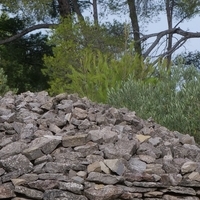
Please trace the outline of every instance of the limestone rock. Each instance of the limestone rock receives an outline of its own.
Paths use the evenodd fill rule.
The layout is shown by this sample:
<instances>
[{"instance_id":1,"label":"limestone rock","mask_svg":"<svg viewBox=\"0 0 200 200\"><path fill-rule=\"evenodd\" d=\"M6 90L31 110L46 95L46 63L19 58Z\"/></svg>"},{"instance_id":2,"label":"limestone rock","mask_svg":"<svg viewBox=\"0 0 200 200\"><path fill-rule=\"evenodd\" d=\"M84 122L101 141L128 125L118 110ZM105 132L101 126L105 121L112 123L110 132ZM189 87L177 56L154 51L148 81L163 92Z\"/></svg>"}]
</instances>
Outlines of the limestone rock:
<instances>
[{"instance_id":1,"label":"limestone rock","mask_svg":"<svg viewBox=\"0 0 200 200\"><path fill-rule=\"evenodd\" d=\"M105 159L104 162L106 164L110 170L118 174L119 175L121 175L125 172L126 168L124 164L124 163L123 159Z\"/></svg>"},{"instance_id":2,"label":"limestone rock","mask_svg":"<svg viewBox=\"0 0 200 200\"><path fill-rule=\"evenodd\" d=\"M92 188L90 188L86 190L85 191L86 197L90 200L108 200L117 199L123 192L124 191L120 188L115 186L106 185L108 186L106 186L102 188L97 190Z\"/></svg>"}]
</instances>

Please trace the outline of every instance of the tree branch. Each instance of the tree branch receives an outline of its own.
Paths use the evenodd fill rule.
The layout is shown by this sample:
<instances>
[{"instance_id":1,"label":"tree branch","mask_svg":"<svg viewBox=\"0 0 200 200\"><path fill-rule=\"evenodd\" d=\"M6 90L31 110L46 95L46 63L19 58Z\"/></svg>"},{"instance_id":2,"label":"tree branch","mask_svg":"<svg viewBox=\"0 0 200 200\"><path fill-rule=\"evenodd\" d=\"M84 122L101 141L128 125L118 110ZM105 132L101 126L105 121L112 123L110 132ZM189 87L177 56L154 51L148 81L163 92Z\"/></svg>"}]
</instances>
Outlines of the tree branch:
<instances>
[{"instance_id":1,"label":"tree branch","mask_svg":"<svg viewBox=\"0 0 200 200\"><path fill-rule=\"evenodd\" d=\"M165 55L172 53L180 47L182 46L178 44L182 43L180 42L182 41L186 41L191 38L200 38L200 32L191 32L185 31L179 28L174 28L167 30L156 33L145 35L139 39L141 40L139 41L145 41L150 38L155 37L157 38L155 40L145 52L144 55L143 53L144 58L148 57L151 52L156 46L159 42L161 38L169 34L177 34L181 36L184 36L174 45L173 45L172 49L171 49L166 52L165 51Z\"/></svg>"},{"instance_id":2,"label":"tree branch","mask_svg":"<svg viewBox=\"0 0 200 200\"><path fill-rule=\"evenodd\" d=\"M57 25L58 24L38 24L36 25L35 25L31 27L25 29L19 33L6 39L0 41L0 45L8 43L17 39L27 34L28 33L29 33L35 30L42 29L46 28L47 29Z\"/></svg>"}]
</instances>

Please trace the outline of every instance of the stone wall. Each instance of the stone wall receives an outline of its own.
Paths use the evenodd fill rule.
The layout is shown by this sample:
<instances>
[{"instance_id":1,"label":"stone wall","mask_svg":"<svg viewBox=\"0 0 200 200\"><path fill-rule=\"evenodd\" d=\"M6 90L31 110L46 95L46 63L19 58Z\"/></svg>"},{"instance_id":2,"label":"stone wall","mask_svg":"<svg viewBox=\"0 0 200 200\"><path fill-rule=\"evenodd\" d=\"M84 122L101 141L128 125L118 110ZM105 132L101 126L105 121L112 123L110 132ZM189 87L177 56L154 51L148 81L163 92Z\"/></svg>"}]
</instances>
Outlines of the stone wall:
<instances>
[{"instance_id":1,"label":"stone wall","mask_svg":"<svg viewBox=\"0 0 200 200\"><path fill-rule=\"evenodd\" d=\"M0 199L24 200L31 199L58 200L136 200L144 199L149 200L198 200L200 196L200 149L192 137L176 132L172 132L150 120L145 121L136 116L135 112L131 112L124 108L118 109L105 105L96 104L85 98L81 99L76 95L70 95L62 94L52 98L45 92L33 93L27 92L20 95L7 94L0 98Z\"/></svg>"}]
</instances>

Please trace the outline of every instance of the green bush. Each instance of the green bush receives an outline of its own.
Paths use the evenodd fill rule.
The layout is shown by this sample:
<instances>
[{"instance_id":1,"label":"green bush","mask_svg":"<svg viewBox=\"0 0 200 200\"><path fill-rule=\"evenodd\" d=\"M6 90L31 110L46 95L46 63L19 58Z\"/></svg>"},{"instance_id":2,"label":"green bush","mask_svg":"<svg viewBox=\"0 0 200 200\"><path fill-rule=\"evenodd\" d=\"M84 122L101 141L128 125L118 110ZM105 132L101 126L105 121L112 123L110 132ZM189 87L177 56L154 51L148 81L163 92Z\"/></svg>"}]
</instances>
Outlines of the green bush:
<instances>
[{"instance_id":1,"label":"green bush","mask_svg":"<svg viewBox=\"0 0 200 200\"><path fill-rule=\"evenodd\" d=\"M3 69L1 67L0 70L0 95L3 95L10 90L7 84L7 76L5 74Z\"/></svg>"},{"instance_id":2,"label":"green bush","mask_svg":"<svg viewBox=\"0 0 200 200\"><path fill-rule=\"evenodd\" d=\"M107 98L107 89L113 87L114 89L121 80L126 80L131 73L136 79L148 79L153 71L153 68L151 64L142 60L143 59L134 53L132 45L130 44L129 49L124 49L125 38L124 41L118 37L110 36L104 26L102 27L96 27L88 22L84 23L70 22L69 19L65 19L63 23L59 25L53 34L50 40L50 44L54 46L53 51L53 56L45 56L44 60L46 67L42 70L44 74L48 76L49 80L49 91L51 95L65 92L72 93L77 93L81 96L86 96L94 101L101 102L106 102Z\"/></svg>"},{"instance_id":3,"label":"green bush","mask_svg":"<svg viewBox=\"0 0 200 200\"><path fill-rule=\"evenodd\" d=\"M128 81L123 81L117 89L111 88L108 92L108 103L114 106L119 107L126 107L130 109L135 111L141 117L145 119L152 117L158 123L172 130L176 130L183 133L187 133L191 135L195 136L196 141L200 142L200 122L199 124L200 114L199 110L200 108L200 72L192 66L188 67L179 66L175 66L171 68L171 73L166 73L166 76L164 76L155 84L145 83L142 81L136 80L133 78L129 77Z\"/></svg>"}]
</instances>

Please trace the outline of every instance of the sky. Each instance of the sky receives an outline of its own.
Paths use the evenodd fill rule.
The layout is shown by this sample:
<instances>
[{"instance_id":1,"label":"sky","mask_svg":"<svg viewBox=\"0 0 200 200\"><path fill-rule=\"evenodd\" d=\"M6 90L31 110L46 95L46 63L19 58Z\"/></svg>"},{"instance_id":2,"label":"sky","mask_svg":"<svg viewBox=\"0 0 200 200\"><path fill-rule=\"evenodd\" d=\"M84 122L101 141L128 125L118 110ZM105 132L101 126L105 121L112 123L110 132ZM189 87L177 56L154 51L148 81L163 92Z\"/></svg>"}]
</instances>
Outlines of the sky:
<instances>
[{"instance_id":1,"label":"sky","mask_svg":"<svg viewBox=\"0 0 200 200\"><path fill-rule=\"evenodd\" d=\"M196 32L200 32L200 24L199 26L200 17L195 17L195 18L188 21L185 21L179 25L180 28L186 31ZM165 16L161 16L160 21L156 23L152 23L147 27L148 31L147 33L150 33L159 32L167 29L167 21ZM200 38L191 38L193 39L189 39L179 51L178 49L178 52L187 51L200 51Z\"/></svg>"},{"instance_id":2,"label":"sky","mask_svg":"<svg viewBox=\"0 0 200 200\"><path fill-rule=\"evenodd\" d=\"M160 32L166 30L167 30L167 20L165 15L163 14L162 16L160 13L160 16L158 16L160 20L156 22L150 22L147 26L140 30L143 34L148 34ZM179 49L174 53L174 56L178 54L190 51L200 51L200 38L194 38L187 40L187 42ZM200 32L200 27L199 23L200 19L200 16L198 16L194 18L189 20L190 21L185 21L177 26L186 31L196 32ZM117 20L121 22L131 23L130 22L130 20L129 13L125 14L127 15L121 14L121 17L118 16L120 15L108 15L107 19L104 21L110 21ZM85 13L84 15L90 16L91 20L93 18L91 14L92 10L92 8L91 7L91 12ZM155 38L152 38L152 39L147 42L151 42L155 40ZM175 37L180 38L180 36L176 35L175 36ZM176 23L177 22L174 22L174 26Z\"/></svg>"}]
</instances>

